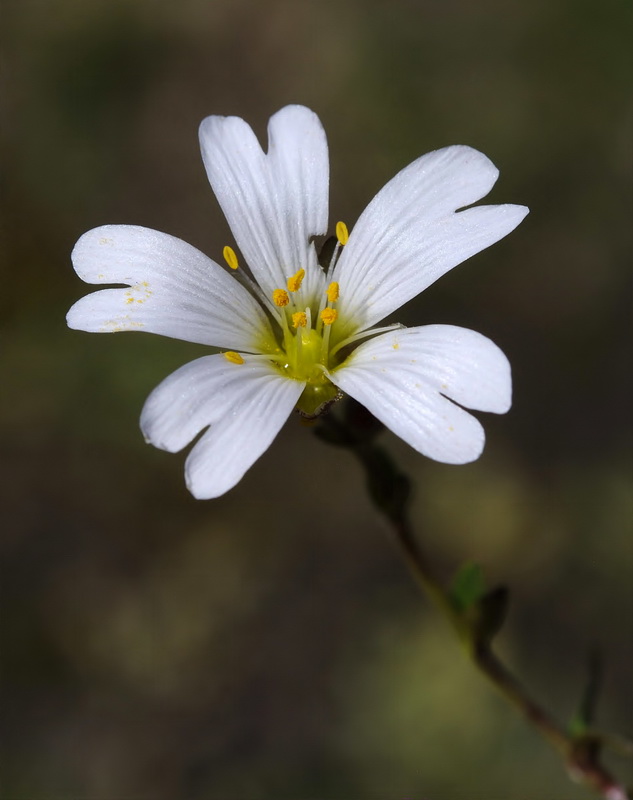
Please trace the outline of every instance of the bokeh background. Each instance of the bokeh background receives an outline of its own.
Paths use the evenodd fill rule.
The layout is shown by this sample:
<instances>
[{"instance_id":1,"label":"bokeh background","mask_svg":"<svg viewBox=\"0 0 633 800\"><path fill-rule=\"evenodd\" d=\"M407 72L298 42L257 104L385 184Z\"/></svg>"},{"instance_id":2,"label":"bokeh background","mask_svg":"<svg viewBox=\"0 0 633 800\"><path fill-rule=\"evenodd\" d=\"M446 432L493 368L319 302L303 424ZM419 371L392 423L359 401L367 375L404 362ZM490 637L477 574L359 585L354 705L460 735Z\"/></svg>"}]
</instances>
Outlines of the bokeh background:
<instances>
[{"instance_id":1,"label":"bokeh background","mask_svg":"<svg viewBox=\"0 0 633 800\"><path fill-rule=\"evenodd\" d=\"M4 132L1 442L3 800L177 800L308 800L584 798L590 795L569 782L555 755L469 667L447 627L420 596L367 497L359 467L347 453L332 450L292 418L273 447L231 493L216 501L196 502L185 491L181 457L145 446L137 422L145 397L163 377L205 349L149 335L97 336L65 329L66 308L88 291L71 270L69 251L81 232L104 223L134 223L170 232L218 259L231 237L206 180L197 145L197 125L208 113L243 115L264 138L267 117L288 102L302 102L319 112L331 143L331 217L353 223L374 193L401 168L426 151L452 143L470 144L490 155L502 172L489 201L528 204L532 214L514 234L456 269L403 310L402 322L458 324L483 332L502 345L514 365L515 405L507 417L485 419L488 447L478 463L455 468L427 461L387 433L382 440L416 482L414 513L417 530L446 578L466 559L481 563L490 581L512 586L512 609L498 646L529 687L562 721L571 718L583 689L588 648L601 647L606 670L597 724L624 733L632 733L630 678L633 625L629 325L631 236L630 5L619 0L538 0L503 3L496 0L268 0L138 0L4 0ZM615 755L608 762L624 777L629 767Z\"/></svg>"}]
</instances>

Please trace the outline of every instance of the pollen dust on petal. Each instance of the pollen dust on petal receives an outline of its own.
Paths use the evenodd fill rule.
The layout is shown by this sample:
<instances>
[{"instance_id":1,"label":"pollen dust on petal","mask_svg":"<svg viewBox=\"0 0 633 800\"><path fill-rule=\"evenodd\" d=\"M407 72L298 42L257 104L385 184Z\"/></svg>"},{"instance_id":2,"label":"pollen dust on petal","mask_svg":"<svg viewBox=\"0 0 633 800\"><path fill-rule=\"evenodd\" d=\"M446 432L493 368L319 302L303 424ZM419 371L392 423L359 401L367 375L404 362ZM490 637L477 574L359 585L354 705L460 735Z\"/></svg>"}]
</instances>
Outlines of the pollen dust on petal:
<instances>
[{"instance_id":1,"label":"pollen dust on petal","mask_svg":"<svg viewBox=\"0 0 633 800\"><path fill-rule=\"evenodd\" d=\"M144 323L130 318L128 314L126 316L106 321L100 328L101 332L121 332L141 329L144 327Z\"/></svg>"},{"instance_id":2,"label":"pollen dust on petal","mask_svg":"<svg viewBox=\"0 0 633 800\"><path fill-rule=\"evenodd\" d=\"M124 294L126 304L130 304L134 303L141 304L148 300L153 293L149 287L150 286L148 282L144 281L129 288Z\"/></svg>"}]
</instances>

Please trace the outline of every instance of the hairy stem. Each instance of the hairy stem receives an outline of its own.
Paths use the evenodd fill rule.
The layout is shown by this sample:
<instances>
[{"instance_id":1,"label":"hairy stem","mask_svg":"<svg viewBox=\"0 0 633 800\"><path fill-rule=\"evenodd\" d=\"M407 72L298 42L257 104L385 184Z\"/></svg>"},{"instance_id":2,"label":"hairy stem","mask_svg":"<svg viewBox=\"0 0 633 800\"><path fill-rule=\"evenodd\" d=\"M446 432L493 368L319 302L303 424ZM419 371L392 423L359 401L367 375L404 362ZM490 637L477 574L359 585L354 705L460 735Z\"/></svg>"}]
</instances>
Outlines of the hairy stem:
<instances>
[{"instance_id":1,"label":"hairy stem","mask_svg":"<svg viewBox=\"0 0 633 800\"><path fill-rule=\"evenodd\" d=\"M381 427L360 407L354 404L343 421L330 414L321 417L316 432L325 442L350 449L365 468L369 493L375 506L388 521L396 544L403 555L417 584L454 627L473 663L480 672L560 754L572 778L592 789L606 800L628 800L629 796L624 788L600 762L601 739L586 732L574 734L564 728L540 705L535 701L501 660L492 647L492 638L500 626L501 621L488 625L479 617L467 614L455 602L454 598L438 577L415 536L409 518L408 507L411 487L408 478L400 472L384 449L376 445L374 440ZM481 609L490 616L491 603L487 608L482 604Z\"/></svg>"}]
</instances>

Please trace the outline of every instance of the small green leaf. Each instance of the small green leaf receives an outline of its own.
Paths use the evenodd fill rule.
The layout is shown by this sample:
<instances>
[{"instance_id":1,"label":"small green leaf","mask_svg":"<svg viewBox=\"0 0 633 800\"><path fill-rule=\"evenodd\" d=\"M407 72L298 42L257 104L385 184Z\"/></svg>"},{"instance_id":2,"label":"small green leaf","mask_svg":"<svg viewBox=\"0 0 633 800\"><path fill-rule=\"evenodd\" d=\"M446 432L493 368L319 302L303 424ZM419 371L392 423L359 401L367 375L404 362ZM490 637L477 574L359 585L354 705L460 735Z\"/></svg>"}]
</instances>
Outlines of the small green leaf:
<instances>
[{"instance_id":1,"label":"small green leaf","mask_svg":"<svg viewBox=\"0 0 633 800\"><path fill-rule=\"evenodd\" d=\"M473 642L490 642L501 628L506 616L509 598L507 587L499 586L487 591L483 572L480 565L469 561L460 567L455 576L449 591L449 595L453 606L462 619L469 639Z\"/></svg>"},{"instance_id":2,"label":"small green leaf","mask_svg":"<svg viewBox=\"0 0 633 800\"><path fill-rule=\"evenodd\" d=\"M602 660L600 654L596 649L588 654L587 669L587 679L581 697L579 705L569 724L569 732L576 737L582 736L590 729L594 722L597 700L601 688L603 676Z\"/></svg>"},{"instance_id":3,"label":"small green leaf","mask_svg":"<svg viewBox=\"0 0 633 800\"><path fill-rule=\"evenodd\" d=\"M450 597L457 611L462 613L473 606L482 596L485 591L485 579L480 565L473 562L465 562L458 570L453 580L449 591Z\"/></svg>"}]
</instances>

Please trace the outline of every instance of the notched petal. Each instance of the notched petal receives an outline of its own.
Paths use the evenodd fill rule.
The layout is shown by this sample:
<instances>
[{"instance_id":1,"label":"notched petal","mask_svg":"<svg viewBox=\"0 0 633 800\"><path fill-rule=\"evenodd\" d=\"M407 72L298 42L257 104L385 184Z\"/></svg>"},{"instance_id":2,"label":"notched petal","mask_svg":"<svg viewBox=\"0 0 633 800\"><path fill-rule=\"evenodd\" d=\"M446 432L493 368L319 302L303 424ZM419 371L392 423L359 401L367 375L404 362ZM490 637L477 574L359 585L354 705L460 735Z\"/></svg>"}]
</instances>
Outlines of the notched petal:
<instances>
[{"instance_id":1,"label":"notched petal","mask_svg":"<svg viewBox=\"0 0 633 800\"><path fill-rule=\"evenodd\" d=\"M501 413L509 409L511 398L511 380L509 363L501 350L488 339L472 331L451 326L435 325L383 334L361 345L343 365L332 373L331 381L364 405L384 424L424 455L444 463L466 463L479 457L484 446L484 431L479 422L462 407Z\"/></svg>"},{"instance_id":2,"label":"notched petal","mask_svg":"<svg viewBox=\"0 0 633 800\"><path fill-rule=\"evenodd\" d=\"M81 279L94 284L125 284L124 288L111 288L92 293L78 301L67 314L69 327L93 332L145 331L212 346L254 350L259 342L270 333L270 325L259 303L225 270L195 248L179 239L157 231L136 226L108 225L89 231L79 239L72 254L74 268Z\"/></svg>"},{"instance_id":3,"label":"notched petal","mask_svg":"<svg viewBox=\"0 0 633 800\"><path fill-rule=\"evenodd\" d=\"M303 383L282 377L268 362L243 356L243 363L227 360L221 354L201 358L182 367L162 382L147 399L141 417L141 429L147 441L161 449L176 453L188 444L202 431L207 429L196 443L187 459L185 469L187 485L197 499L207 499L219 496L234 486L271 443L294 407L304 387Z\"/></svg>"},{"instance_id":4,"label":"notched petal","mask_svg":"<svg viewBox=\"0 0 633 800\"><path fill-rule=\"evenodd\" d=\"M341 313L354 320L356 329L362 330L373 325L421 292L449 270L507 235L519 224L528 212L527 208L514 205L484 206L465 208L487 195L498 177L498 170L486 156L469 147L453 146L423 156L396 175L373 199L354 227L335 270L335 278L341 286Z\"/></svg>"},{"instance_id":5,"label":"notched petal","mask_svg":"<svg viewBox=\"0 0 633 800\"><path fill-rule=\"evenodd\" d=\"M268 128L269 146L266 154L249 125L240 118L211 116L204 120L200 127L200 140L203 159L210 183L235 237L236 241L256 279L269 296L275 288L285 285L287 277L304 268L307 274L303 289L304 295L312 294L320 288L321 274L311 238L327 230L329 173L328 149L324 130L316 114L303 106L287 106L271 117Z\"/></svg>"}]
</instances>

